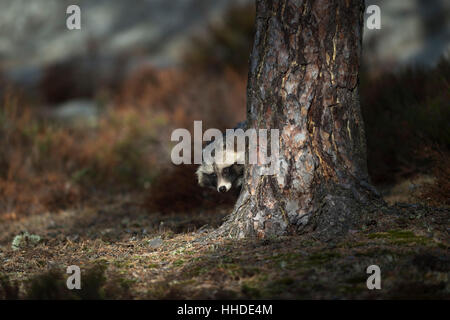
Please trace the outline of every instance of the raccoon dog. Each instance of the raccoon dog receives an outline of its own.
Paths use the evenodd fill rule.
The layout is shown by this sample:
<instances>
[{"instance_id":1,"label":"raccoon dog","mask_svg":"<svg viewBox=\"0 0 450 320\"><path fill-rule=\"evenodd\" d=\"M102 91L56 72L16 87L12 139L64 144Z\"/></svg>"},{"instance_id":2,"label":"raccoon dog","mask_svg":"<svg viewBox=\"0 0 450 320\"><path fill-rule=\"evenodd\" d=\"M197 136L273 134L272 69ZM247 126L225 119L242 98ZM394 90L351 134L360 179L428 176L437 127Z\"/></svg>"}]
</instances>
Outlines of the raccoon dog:
<instances>
[{"instance_id":1,"label":"raccoon dog","mask_svg":"<svg viewBox=\"0 0 450 320\"><path fill-rule=\"evenodd\" d=\"M203 150L203 161L197 170L196 173L198 180L200 186L214 189L222 193L228 192L232 188L238 189L242 186L243 180L245 157L245 148L238 149L233 138L232 145L223 136L223 139L217 139L206 146ZM234 135L238 138L244 134L242 130L237 130ZM241 123L236 129L242 129L245 127L245 123ZM208 151L212 157L207 156Z\"/></svg>"}]
</instances>

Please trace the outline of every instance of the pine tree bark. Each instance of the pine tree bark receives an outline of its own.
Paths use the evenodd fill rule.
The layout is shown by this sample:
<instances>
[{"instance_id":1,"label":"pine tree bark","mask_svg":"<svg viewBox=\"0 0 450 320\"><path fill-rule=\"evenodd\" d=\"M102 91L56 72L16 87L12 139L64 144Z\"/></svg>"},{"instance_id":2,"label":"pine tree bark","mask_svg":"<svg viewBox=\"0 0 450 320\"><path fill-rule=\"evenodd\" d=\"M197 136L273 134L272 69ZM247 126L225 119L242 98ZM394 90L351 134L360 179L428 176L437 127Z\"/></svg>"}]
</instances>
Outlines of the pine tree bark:
<instances>
[{"instance_id":1,"label":"pine tree bark","mask_svg":"<svg viewBox=\"0 0 450 320\"><path fill-rule=\"evenodd\" d=\"M351 229L358 229L365 214L378 208L384 204L370 183L367 170L365 134L360 108L358 89L358 76L361 58L364 2L359 0L257 0L256 33L251 57L247 93L247 122L252 128L280 129L280 171L274 176L259 176L258 165L247 165L245 171L245 182L233 212L218 230L219 235L237 238L256 236L260 238L308 232L314 232L320 237L330 238L344 234Z\"/></svg>"}]
</instances>

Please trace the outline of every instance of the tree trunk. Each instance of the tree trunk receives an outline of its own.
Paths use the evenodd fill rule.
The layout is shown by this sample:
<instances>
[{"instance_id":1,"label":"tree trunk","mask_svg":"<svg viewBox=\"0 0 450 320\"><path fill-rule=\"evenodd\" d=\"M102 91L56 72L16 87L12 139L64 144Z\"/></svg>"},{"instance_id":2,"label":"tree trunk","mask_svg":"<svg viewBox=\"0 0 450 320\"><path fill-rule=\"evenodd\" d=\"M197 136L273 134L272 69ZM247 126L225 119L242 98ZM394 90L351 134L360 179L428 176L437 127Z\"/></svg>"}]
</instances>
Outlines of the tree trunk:
<instances>
[{"instance_id":1,"label":"tree trunk","mask_svg":"<svg viewBox=\"0 0 450 320\"><path fill-rule=\"evenodd\" d=\"M251 128L279 129L280 141L280 171L272 176L259 176L258 165L247 165L245 171L245 182L234 210L225 223L218 229L219 235L239 238L249 236L266 237L314 231L320 236L330 238L360 227L363 215L384 204L370 183L367 170L365 137L358 93L358 75L361 56L364 2L359 0L257 0L256 33L251 59L247 92L247 122Z\"/></svg>"}]
</instances>

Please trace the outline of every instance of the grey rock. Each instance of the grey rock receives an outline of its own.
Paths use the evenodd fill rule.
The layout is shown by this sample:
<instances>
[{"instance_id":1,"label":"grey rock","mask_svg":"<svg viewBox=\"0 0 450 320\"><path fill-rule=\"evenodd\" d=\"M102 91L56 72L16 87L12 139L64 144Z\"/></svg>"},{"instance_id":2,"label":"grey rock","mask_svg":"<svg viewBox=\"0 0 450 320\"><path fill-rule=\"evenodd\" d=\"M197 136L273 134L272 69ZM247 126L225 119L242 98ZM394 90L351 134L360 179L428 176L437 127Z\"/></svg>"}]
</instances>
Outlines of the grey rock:
<instances>
[{"instance_id":1,"label":"grey rock","mask_svg":"<svg viewBox=\"0 0 450 320\"><path fill-rule=\"evenodd\" d=\"M163 241L161 237L157 237L148 241L148 245L153 248L159 248L163 243Z\"/></svg>"}]
</instances>

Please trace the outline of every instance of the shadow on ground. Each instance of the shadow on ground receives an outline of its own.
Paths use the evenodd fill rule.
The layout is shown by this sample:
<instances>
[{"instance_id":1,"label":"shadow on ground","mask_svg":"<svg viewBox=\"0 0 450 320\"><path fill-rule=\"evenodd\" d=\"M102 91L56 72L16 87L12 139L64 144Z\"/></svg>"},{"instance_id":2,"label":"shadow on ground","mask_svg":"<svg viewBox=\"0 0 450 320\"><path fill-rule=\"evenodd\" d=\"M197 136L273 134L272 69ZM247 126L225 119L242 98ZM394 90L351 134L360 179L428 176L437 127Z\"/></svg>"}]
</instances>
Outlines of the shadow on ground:
<instances>
[{"instance_id":1,"label":"shadow on ground","mask_svg":"<svg viewBox=\"0 0 450 320\"><path fill-rule=\"evenodd\" d=\"M26 221L12 223L8 232L1 230L0 246L1 273L0 298L67 299L119 299L123 298L174 299L269 299L372 299L389 298L436 299L448 297L448 273L450 269L448 247L448 209L433 209L418 205L399 205L389 213L374 218L370 216L360 230L355 230L344 239L323 243L309 235L258 240L242 240L236 241L224 239L205 240L204 236L221 223L226 210L208 214L190 215L149 215L138 204L124 200L121 205L112 204L99 211L87 208L78 212L70 212L31 217ZM11 235L22 228L32 233L39 232L43 240L37 245L25 245L16 251L10 247ZM67 265L81 266L83 289L77 292L67 290L65 286ZM367 267L374 264L381 267L382 290L367 290Z\"/></svg>"}]
</instances>

